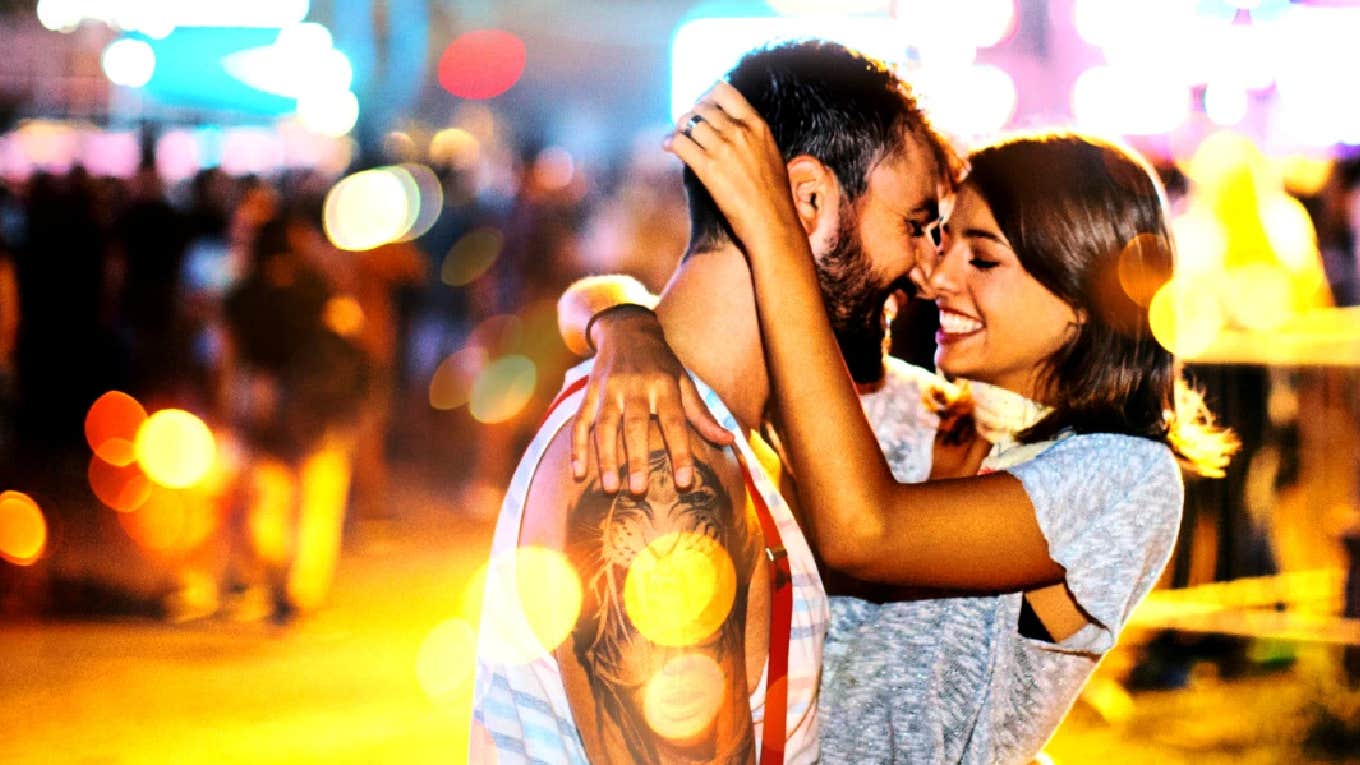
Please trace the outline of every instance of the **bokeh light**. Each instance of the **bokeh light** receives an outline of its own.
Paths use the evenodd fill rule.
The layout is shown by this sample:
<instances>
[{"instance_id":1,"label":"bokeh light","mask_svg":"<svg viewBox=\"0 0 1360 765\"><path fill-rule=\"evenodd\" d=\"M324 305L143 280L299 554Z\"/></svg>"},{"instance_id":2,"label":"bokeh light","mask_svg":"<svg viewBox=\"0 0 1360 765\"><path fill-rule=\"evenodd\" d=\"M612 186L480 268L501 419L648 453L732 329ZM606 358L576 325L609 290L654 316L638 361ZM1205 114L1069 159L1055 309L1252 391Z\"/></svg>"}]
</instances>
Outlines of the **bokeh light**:
<instances>
[{"instance_id":1,"label":"bokeh light","mask_svg":"<svg viewBox=\"0 0 1360 765\"><path fill-rule=\"evenodd\" d=\"M346 135L356 126L359 117L360 107L356 94L347 90L337 90L302 94L297 99L297 115L307 129L324 136L339 137Z\"/></svg>"},{"instance_id":2,"label":"bokeh light","mask_svg":"<svg viewBox=\"0 0 1360 765\"><path fill-rule=\"evenodd\" d=\"M727 617L734 601L736 590L735 568L726 551L711 537L690 532L672 532L653 540L636 556L627 573L624 588L624 601L629 618L641 633L654 643L667 646L692 646L713 634Z\"/></svg>"},{"instance_id":3,"label":"bokeh light","mask_svg":"<svg viewBox=\"0 0 1360 765\"><path fill-rule=\"evenodd\" d=\"M493 29L470 31L455 39L444 51L438 65L438 79L441 86L456 97L471 99L489 99L503 94L515 85L524 71L527 55L523 42L511 33Z\"/></svg>"},{"instance_id":4,"label":"bokeh light","mask_svg":"<svg viewBox=\"0 0 1360 765\"><path fill-rule=\"evenodd\" d=\"M712 657L698 653L684 653L669 660L646 684L643 691L644 716L650 728L659 735L674 742L684 742L705 732L719 713L725 697L726 685L722 669Z\"/></svg>"},{"instance_id":5,"label":"bokeh light","mask_svg":"<svg viewBox=\"0 0 1360 765\"><path fill-rule=\"evenodd\" d=\"M1265 263L1252 263L1230 269L1223 275L1224 285L1222 296L1229 316L1236 325L1253 330L1272 330L1279 327L1294 314L1293 294L1289 274L1277 265Z\"/></svg>"},{"instance_id":6,"label":"bokeh light","mask_svg":"<svg viewBox=\"0 0 1360 765\"><path fill-rule=\"evenodd\" d=\"M300 609L311 610L321 605L330 588L338 558L342 528L350 483L350 467L349 448L341 438L326 441L302 463L298 481L299 497L295 551L286 588L292 601Z\"/></svg>"},{"instance_id":7,"label":"bokeh light","mask_svg":"<svg viewBox=\"0 0 1360 765\"><path fill-rule=\"evenodd\" d=\"M156 65L156 59L154 51L146 41L134 38L123 38L114 41L107 46L101 57L101 64L106 75L110 81L118 85L135 88L143 87L152 79Z\"/></svg>"},{"instance_id":8,"label":"bokeh light","mask_svg":"<svg viewBox=\"0 0 1360 765\"><path fill-rule=\"evenodd\" d=\"M526 663L545 656L558 647L574 627L579 616L582 599L580 576L561 552L530 545L491 560L485 573L479 572L468 585L463 610L467 618L478 605L482 606L478 628L482 635L482 643L496 660L518 663Z\"/></svg>"},{"instance_id":9,"label":"bokeh light","mask_svg":"<svg viewBox=\"0 0 1360 765\"><path fill-rule=\"evenodd\" d=\"M540 187L547 190L558 190L564 188L571 183L575 174L575 165L570 153L562 147L552 146L541 151L535 160L534 166L537 182Z\"/></svg>"},{"instance_id":10,"label":"bokeh light","mask_svg":"<svg viewBox=\"0 0 1360 765\"><path fill-rule=\"evenodd\" d=\"M486 363L488 357L485 350L479 346L472 346L454 353L443 360L435 370L428 388L428 398L431 408L443 411L453 410L468 403L474 383Z\"/></svg>"},{"instance_id":11,"label":"bokeh light","mask_svg":"<svg viewBox=\"0 0 1360 765\"><path fill-rule=\"evenodd\" d=\"M469 232L457 241L446 256L441 266L441 280L448 286L464 286L474 281L485 273L494 263L501 253L504 242L502 234L496 229L488 227L482 227Z\"/></svg>"},{"instance_id":12,"label":"bokeh light","mask_svg":"<svg viewBox=\"0 0 1360 765\"><path fill-rule=\"evenodd\" d=\"M330 298L326 303L323 309L323 321L327 327L341 337L356 337L364 328L365 318L362 308L356 299L349 295L338 295Z\"/></svg>"},{"instance_id":13,"label":"bokeh light","mask_svg":"<svg viewBox=\"0 0 1360 765\"><path fill-rule=\"evenodd\" d=\"M299 488L290 470L281 463L270 460L262 460L255 463L249 473L251 499L247 515L247 528L252 547L261 560L273 563L280 563L287 559L291 545L296 497Z\"/></svg>"},{"instance_id":14,"label":"bokeh light","mask_svg":"<svg viewBox=\"0 0 1360 765\"><path fill-rule=\"evenodd\" d=\"M492 361L483 369L474 382L469 398L469 408L473 417L484 424L494 424L508 421L519 415L532 398L537 380L537 371L533 360L521 355L508 355Z\"/></svg>"},{"instance_id":15,"label":"bokeh light","mask_svg":"<svg viewBox=\"0 0 1360 765\"><path fill-rule=\"evenodd\" d=\"M119 522L130 537L144 549L161 554L177 554L193 549L205 540L215 528L216 516L206 497L192 491L155 486L144 503L134 511L116 514Z\"/></svg>"},{"instance_id":16,"label":"bokeh light","mask_svg":"<svg viewBox=\"0 0 1360 765\"><path fill-rule=\"evenodd\" d=\"M120 465L108 463L97 455L91 458L87 473L91 488L96 497L105 505L118 512L133 512L142 506L151 495L153 488L152 484L140 467L135 463Z\"/></svg>"},{"instance_id":17,"label":"bokeh light","mask_svg":"<svg viewBox=\"0 0 1360 765\"><path fill-rule=\"evenodd\" d=\"M368 250L399 239L404 236L414 218L409 188L391 168L378 168L358 172L342 179L334 185L325 198L323 214L324 229L331 242L341 250L358 251Z\"/></svg>"},{"instance_id":18,"label":"bokeh light","mask_svg":"<svg viewBox=\"0 0 1360 765\"><path fill-rule=\"evenodd\" d=\"M984 135L994 133L1005 127L1014 114L1017 103L1017 93L1013 78L1004 70L994 65L976 65L952 69L923 70L918 78L932 118L943 129L954 133L968 135Z\"/></svg>"},{"instance_id":19,"label":"bokeh light","mask_svg":"<svg viewBox=\"0 0 1360 765\"><path fill-rule=\"evenodd\" d=\"M498 314L487 318L475 327L468 337L468 347L478 347L484 349L487 354L494 357L515 353L521 349L526 334L523 320L516 314Z\"/></svg>"},{"instance_id":20,"label":"bokeh light","mask_svg":"<svg viewBox=\"0 0 1360 765\"><path fill-rule=\"evenodd\" d=\"M444 205L443 186L436 174L427 166L417 163L406 163L399 167L411 184L409 190L414 193L413 213L410 224L400 239L413 240L422 236L432 228L443 211Z\"/></svg>"},{"instance_id":21,"label":"bokeh light","mask_svg":"<svg viewBox=\"0 0 1360 765\"><path fill-rule=\"evenodd\" d=\"M465 170L475 167L480 157L480 141L468 131L461 128L448 128L437 131L430 142L429 155L433 162L444 164L456 169Z\"/></svg>"},{"instance_id":22,"label":"bokeh light","mask_svg":"<svg viewBox=\"0 0 1360 765\"><path fill-rule=\"evenodd\" d=\"M182 488L190 486L202 480L211 468L216 452L213 434L201 419L189 412L177 409L165 409L152 414L142 425L137 434L134 446L137 459L142 469L152 481L169 488Z\"/></svg>"},{"instance_id":23,"label":"bokeh light","mask_svg":"<svg viewBox=\"0 0 1360 765\"><path fill-rule=\"evenodd\" d=\"M1316 236L1311 217L1300 201L1284 193L1272 193L1261 199L1259 213L1266 237L1279 262L1292 272L1301 272L1316 265L1318 258Z\"/></svg>"},{"instance_id":24,"label":"bokeh light","mask_svg":"<svg viewBox=\"0 0 1360 765\"><path fill-rule=\"evenodd\" d=\"M46 521L38 504L29 495L13 490L7 490L0 494L0 558L17 565L26 566L36 561L42 554L46 546L48 534Z\"/></svg>"},{"instance_id":25,"label":"bokeh light","mask_svg":"<svg viewBox=\"0 0 1360 765\"><path fill-rule=\"evenodd\" d=\"M1140 305L1147 306L1156 292L1167 280L1170 275L1170 265L1173 261L1172 253L1168 252L1169 244L1160 236L1145 233L1137 235L1121 252L1117 267L1120 284L1126 295Z\"/></svg>"},{"instance_id":26,"label":"bokeh light","mask_svg":"<svg viewBox=\"0 0 1360 765\"><path fill-rule=\"evenodd\" d=\"M476 648L476 633L471 624L460 618L452 618L436 626L422 642L416 658L416 675L422 689L435 703L444 704L460 700L463 693L469 689L475 666Z\"/></svg>"},{"instance_id":27,"label":"bokeh light","mask_svg":"<svg viewBox=\"0 0 1360 765\"><path fill-rule=\"evenodd\" d=\"M134 397L119 391L109 391L95 400L87 414L84 425L85 436L93 452L102 460L116 466L125 466L135 460L134 443L139 429L148 417L141 404Z\"/></svg>"},{"instance_id":28,"label":"bokeh light","mask_svg":"<svg viewBox=\"0 0 1360 765\"><path fill-rule=\"evenodd\" d=\"M1178 275L1161 287L1153 297L1149 306L1149 320L1154 338L1165 348L1180 357L1193 358L1211 347L1225 324L1225 318L1216 287L1216 278L1210 275L1189 276Z\"/></svg>"},{"instance_id":29,"label":"bokeh light","mask_svg":"<svg viewBox=\"0 0 1360 765\"><path fill-rule=\"evenodd\" d=\"M1250 105L1249 96L1245 88L1232 83L1223 83L1215 82L1206 87L1204 95L1204 113L1215 123L1222 126L1233 126L1239 124L1246 118Z\"/></svg>"},{"instance_id":30,"label":"bokeh light","mask_svg":"<svg viewBox=\"0 0 1360 765\"><path fill-rule=\"evenodd\" d=\"M1190 112L1190 96L1183 84L1163 79L1162 73L1132 69L1126 66L1099 65L1088 68L1079 75L1072 89L1071 100L1072 114L1084 129L1107 134L1144 135L1168 133L1184 122Z\"/></svg>"}]
</instances>

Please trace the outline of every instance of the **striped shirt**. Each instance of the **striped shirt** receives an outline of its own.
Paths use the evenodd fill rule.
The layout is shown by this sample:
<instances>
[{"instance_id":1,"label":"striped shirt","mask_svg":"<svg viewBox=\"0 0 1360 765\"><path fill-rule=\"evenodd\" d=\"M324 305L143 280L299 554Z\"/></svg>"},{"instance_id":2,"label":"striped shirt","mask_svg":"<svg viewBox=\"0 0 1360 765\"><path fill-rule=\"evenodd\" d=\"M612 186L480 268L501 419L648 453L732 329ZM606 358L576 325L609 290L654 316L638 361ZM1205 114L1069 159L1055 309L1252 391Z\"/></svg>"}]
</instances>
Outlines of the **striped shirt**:
<instances>
[{"instance_id":1,"label":"striped shirt","mask_svg":"<svg viewBox=\"0 0 1360 765\"><path fill-rule=\"evenodd\" d=\"M519 547L519 533L532 476L553 438L578 410L584 392L576 391L551 412L523 456L507 490L493 538L479 632L469 763L583 765L588 762L566 695L556 658L539 645L518 600L513 560ZM752 473L752 479L780 530L793 578L793 608L789 652L786 762L800 764L818 761L817 686L829 613L827 598L810 549L789 508L748 442L740 425L712 389L696 378L695 382L707 407L722 425L738 436L736 443ZM750 699L756 742L762 738L767 667ZM591 371L589 360L569 372L564 388Z\"/></svg>"}]
</instances>

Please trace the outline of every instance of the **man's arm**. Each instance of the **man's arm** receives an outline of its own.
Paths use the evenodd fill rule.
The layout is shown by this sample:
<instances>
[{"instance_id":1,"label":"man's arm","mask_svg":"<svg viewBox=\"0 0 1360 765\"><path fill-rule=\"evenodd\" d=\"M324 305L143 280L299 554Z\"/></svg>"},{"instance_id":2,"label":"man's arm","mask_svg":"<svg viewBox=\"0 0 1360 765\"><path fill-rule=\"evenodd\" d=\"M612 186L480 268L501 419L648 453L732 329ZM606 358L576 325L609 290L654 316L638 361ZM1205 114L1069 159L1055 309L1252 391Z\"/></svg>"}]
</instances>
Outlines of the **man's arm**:
<instances>
[{"instance_id":1,"label":"man's arm","mask_svg":"<svg viewBox=\"0 0 1360 765\"><path fill-rule=\"evenodd\" d=\"M556 652L569 702L589 758L594 763L754 763L755 746L748 696L761 667L747 668L747 608L768 609L768 582L756 572L761 541L758 525L748 512L739 468L731 454L704 444L694 456L695 476L689 488L678 489L658 430L653 424L646 494L605 493L593 464L584 481L573 480L569 464L569 432L562 430L545 455L530 493L521 545L544 542L562 548L582 581L582 606L576 625Z\"/></svg>"}]
</instances>

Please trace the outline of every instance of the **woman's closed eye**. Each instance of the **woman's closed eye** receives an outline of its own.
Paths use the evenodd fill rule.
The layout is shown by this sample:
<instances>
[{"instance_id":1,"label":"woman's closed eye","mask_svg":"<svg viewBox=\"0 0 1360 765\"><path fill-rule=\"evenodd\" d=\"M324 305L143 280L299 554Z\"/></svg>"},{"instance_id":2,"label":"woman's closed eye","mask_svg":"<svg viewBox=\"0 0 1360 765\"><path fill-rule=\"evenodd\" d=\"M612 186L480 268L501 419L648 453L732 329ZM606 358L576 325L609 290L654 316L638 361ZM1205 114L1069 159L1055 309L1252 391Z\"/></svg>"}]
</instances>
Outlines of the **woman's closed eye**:
<instances>
[{"instance_id":1,"label":"woman's closed eye","mask_svg":"<svg viewBox=\"0 0 1360 765\"><path fill-rule=\"evenodd\" d=\"M1000 265L999 261L981 257L973 257L969 262L972 267L984 271L995 268Z\"/></svg>"}]
</instances>

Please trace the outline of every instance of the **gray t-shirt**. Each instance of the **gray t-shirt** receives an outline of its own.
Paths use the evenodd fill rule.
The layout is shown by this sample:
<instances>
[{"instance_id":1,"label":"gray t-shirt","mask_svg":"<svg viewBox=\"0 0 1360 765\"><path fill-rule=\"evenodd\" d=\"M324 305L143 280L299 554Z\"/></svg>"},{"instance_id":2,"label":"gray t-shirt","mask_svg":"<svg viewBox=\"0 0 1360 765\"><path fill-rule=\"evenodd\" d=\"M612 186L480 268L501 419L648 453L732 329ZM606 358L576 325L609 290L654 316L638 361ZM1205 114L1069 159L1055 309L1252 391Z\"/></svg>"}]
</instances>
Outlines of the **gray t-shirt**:
<instances>
[{"instance_id":1,"label":"gray t-shirt","mask_svg":"<svg viewBox=\"0 0 1360 765\"><path fill-rule=\"evenodd\" d=\"M1066 582L1081 607L1095 621L1058 645L1020 636L1017 627L1023 594L935 597L881 603L833 595L820 698L822 763L1025 763L1035 755L1056 728L1101 657L1111 647L1130 612L1154 585L1173 548L1184 497L1179 468L1167 446L1144 439L1112 434L1066 436L1028 461L1008 470L1022 482L1034 506L1052 558L1066 569ZM929 474L935 419L922 411L921 394L933 376L925 370L894 363L886 387L863 402L896 477L903 482L923 481Z\"/></svg>"}]
</instances>

